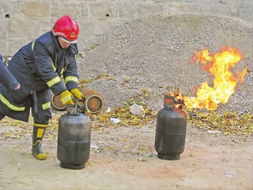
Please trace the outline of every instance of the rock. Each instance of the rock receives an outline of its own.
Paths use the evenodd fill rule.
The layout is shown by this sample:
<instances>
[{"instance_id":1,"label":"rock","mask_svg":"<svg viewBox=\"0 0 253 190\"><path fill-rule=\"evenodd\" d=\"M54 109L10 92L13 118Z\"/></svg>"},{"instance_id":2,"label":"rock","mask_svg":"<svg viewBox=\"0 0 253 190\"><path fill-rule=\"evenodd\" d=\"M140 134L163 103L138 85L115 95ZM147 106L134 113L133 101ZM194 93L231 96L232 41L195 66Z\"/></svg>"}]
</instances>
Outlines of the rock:
<instances>
[{"instance_id":1,"label":"rock","mask_svg":"<svg viewBox=\"0 0 253 190\"><path fill-rule=\"evenodd\" d=\"M145 116L145 112L142 106L136 104L132 104L134 105L130 106L130 111L133 115L137 115L141 117L144 117Z\"/></svg>"},{"instance_id":2,"label":"rock","mask_svg":"<svg viewBox=\"0 0 253 190\"><path fill-rule=\"evenodd\" d=\"M104 111L107 113L111 112L111 108L110 107L106 107L108 108Z\"/></svg>"},{"instance_id":3,"label":"rock","mask_svg":"<svg viewBox=\"0 0 253 190\"><path fill-rule=\"evenodd\" d=\"M121 120L118 118L110 118L110 121L115 124L120 123Z\"/></svg>"}]
</instances>

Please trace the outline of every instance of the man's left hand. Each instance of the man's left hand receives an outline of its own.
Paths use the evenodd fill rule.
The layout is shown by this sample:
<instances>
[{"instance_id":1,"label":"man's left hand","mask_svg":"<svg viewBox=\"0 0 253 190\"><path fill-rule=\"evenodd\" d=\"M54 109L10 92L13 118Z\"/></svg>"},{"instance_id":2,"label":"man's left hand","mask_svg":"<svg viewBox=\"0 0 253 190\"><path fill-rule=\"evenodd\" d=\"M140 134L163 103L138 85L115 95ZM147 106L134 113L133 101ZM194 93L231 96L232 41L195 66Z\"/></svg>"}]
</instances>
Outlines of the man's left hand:
<instances>
[{"instance_id":1,"label":"man's left hand","mask_svg":"<svg viewBox=\"0 0 253 190\"><path fill-rule=\"evenodd\" d=\"M80 101L83 100L84 96L83 98L83 94L79 89L75 88L70 90L71 94L75 97Z\"/></svg>"}]
</instances>

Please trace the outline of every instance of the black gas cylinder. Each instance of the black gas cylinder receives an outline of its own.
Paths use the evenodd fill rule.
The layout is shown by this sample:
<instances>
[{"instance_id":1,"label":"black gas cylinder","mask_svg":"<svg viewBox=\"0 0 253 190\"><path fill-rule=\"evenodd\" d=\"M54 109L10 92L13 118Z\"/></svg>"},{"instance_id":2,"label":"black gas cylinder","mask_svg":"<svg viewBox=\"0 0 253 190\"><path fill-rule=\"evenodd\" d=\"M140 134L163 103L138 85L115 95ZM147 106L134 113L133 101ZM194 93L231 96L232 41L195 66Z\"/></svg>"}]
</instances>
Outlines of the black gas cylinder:
<instances>
[{"instance_id":1,"label":"black gas cylinder","mask_svg":"<svg viewBox=\"0 0 253 190\"><path fill-rule=\"evenodd\" d=\"M57 156L60 161L60 165L64 168L75 169L81 169L85 167L85 162L87 162L89 158L90 150L91 125L91 121L89 117L83 113L78 112L76 106L67 108L67 113L61 116L59 120L58 138L57 151Z\"/></svg>"},{"instance_id":2,"label":"black gas cylinder","mask_svg":"<svg viewBox=\"0 0 253 190\"><path fill-rule=\"evenodd\" d=\"M184 150L185 142L186 128L187 122L186 118L186 114L182 109L176 108L175 108L174 104L175 99L173 96L165 95L164 98L164 108L159 111L157 115L157 120L155 140L155 150L156 150L158 154L158 158L168 160L176 160L180 159L180 155Z\"/></svg>"}]
</instances>

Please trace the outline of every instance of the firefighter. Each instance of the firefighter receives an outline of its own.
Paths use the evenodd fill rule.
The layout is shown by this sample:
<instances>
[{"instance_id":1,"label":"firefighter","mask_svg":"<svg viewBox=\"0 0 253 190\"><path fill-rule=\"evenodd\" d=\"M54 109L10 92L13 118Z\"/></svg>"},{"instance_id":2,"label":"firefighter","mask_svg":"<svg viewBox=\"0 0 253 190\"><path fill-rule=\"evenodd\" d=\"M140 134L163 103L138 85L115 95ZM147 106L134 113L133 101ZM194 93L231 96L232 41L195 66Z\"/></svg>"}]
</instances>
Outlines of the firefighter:
<instances>
[{"instance_id":1,"label":"firefighter","mask_svg":"<svg viewBox=\"0 0 253 190\"><path fill-rule=\"evenodd\" d=\"M0 74L1 78L0 79L0 83L4 85L6 87L12 90L18 90L20 87L20 85L13 75L10 73L3 61L3 58L0 54Z\"/></svg>"},{"instance_id":2,"label":"firefighter","mask_svg":"<svg viewBox=\"0 0 253 190\"><path fill-rule=\"evenodd\" d=\"M44 160L47 158L47 154L43 153L41 146L43 137L48 126L51 116L52 118L50 108L51 92L56 95L59 95L63 105L74 105L73 98L74 97L82 101L83 95L78 89L78 77L75 56L78 52L76 41L77 41L79 33L79 27L77 23L72 17L65 15L58 19L55 23L51 31L47 32L18 50L9 62L8 69L10 71L20 84L20 89L16 90L11 90L0 84L0 119L6 116L18 120L28 122L31 107L32 108L33 124L32 153L35 158L40 160Z\"/></svg>"}]
</instances>

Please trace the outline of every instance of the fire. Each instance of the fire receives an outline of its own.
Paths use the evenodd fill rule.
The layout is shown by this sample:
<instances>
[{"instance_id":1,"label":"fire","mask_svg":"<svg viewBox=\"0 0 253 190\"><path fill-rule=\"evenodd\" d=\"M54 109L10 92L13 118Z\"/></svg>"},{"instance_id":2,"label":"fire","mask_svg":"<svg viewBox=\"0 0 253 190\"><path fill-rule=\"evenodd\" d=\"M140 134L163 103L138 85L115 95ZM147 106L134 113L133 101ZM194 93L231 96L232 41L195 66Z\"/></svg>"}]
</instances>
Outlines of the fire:
<instances>
[{"instance_id":1,"label":"fire","mask_svg":"<svg viewBox=\"0 0 253 190\"><path fill-rule=\"evenodd\" d=\"M232 72L232 68L236 66L242 59L242 55L238 49L233 48L229 47L221 48L221 51L213 55L206 49L196 53L194 57L194 61L201 63L204 71L208 71L213 77L213 86L209 86L208 82L203 82L197 89L196 97L183 97L186 107L191 108L205 108L208 110L217 110L218 104L223 103L224 105L228 101L230 96L235 92L235 88L239 82L243 82L244 78L247 74L247 68L235 74Z\"/></svg>"}]
</instances>

